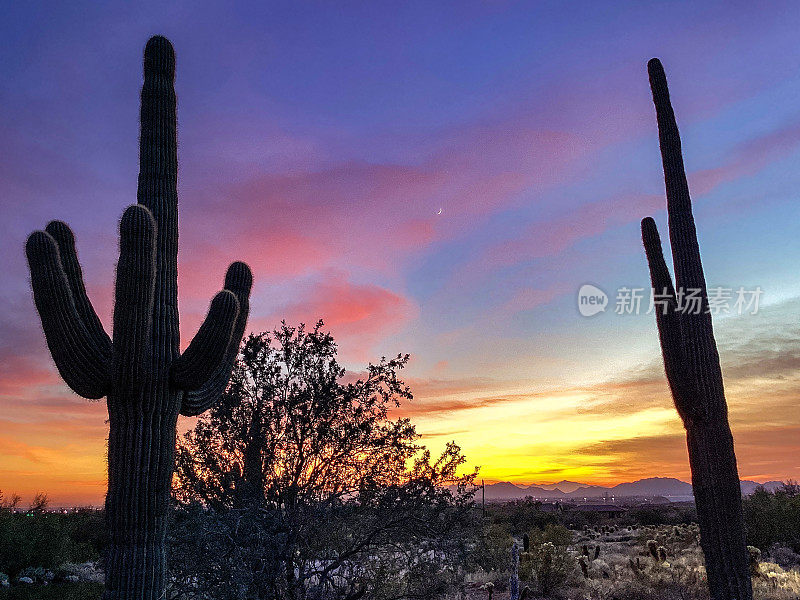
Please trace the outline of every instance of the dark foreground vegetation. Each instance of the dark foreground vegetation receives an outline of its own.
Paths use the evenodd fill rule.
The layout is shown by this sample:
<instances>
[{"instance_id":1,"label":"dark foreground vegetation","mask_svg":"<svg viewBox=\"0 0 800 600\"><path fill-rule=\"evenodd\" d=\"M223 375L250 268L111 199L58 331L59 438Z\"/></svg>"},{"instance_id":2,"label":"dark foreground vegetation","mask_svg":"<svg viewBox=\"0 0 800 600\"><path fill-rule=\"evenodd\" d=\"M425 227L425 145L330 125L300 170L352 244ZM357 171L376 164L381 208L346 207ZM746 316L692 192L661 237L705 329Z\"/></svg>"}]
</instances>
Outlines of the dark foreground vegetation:
<instances>
[{"instance_id":1,"label":"dark foreground vegetation","mask_svg":"<svg viewBox=\"0 0 800 600\"><path fill-rule=\"evenodd\" d=\"M399 375L409 357L402 356L368 365L361 377L348 376L337 361L337 346L319 322L313 329L284 326L269 334L251 335L245 340L227 392L178 444L174 495L178 509L172 531L177 544L173 552L172 585L186 597L241 598L431 598L457 584L476 525L471 489L474 473L458 474L465 460L457 445L450 443L438 457L418 445L415 429L406 418L390 418L390 411L412 396Z\"/></svg>"},{"instance_id":2,"label":"dark foreground vegetation","mask_svg":"<svg viewBox=\"0 0 800 600\"><path fill-rule=\"evenodd\" d=\"M614 600L709 599L695 511L691 505L668 504L630 507L621 517L610 519L576 507L551 511L533 499L504 504L472 505L462 511L442 505L443 521L421 525L422 520L407 512L401 517L409 523L401 527L390 521L384 528L364 517L371 511L362 508L329 512L309 502L304 511L326 518L319 521L310 516L304 526L317 535L306 534L294 561L306 565L297 575L321 567L350 547L339 589L318 590L319 579L305 579L301 591L305 598L484 598L509 599L513 580L512 545L517 544L518 597ZM267 555L285 558L285 554L275 550L286 545L286 533L274 521L276 515L245 508L223 510L176 502L172 511L169 599L292 598L286 590L256 590L259 573L274 585L276 570L283 568ZM0 588L0 600L98 599L103 591L101 558L105 542L103 514L99 511L49 512L43 506L28 511L6 505L0 514L0 578L11 585ZM800 487L790 482L773 493L762 489L743 499L755 597L766 600L785 600L800 597ZM359 533L374 536L368 551L359 552L353 541ZM364 595L352 594L355 580L364 585ZM19 583L26 576L32 583ZM430 511L418 516L431 518Z\"/></svg>"}]
</instances>

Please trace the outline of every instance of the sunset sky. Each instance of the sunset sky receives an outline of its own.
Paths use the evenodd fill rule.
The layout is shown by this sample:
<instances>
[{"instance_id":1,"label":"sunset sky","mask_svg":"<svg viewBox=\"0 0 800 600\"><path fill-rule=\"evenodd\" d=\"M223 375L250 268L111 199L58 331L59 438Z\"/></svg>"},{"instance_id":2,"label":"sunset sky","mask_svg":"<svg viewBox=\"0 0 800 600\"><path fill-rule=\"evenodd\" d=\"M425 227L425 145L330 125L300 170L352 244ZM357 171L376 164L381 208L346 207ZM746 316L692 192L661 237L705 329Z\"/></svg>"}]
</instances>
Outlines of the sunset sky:
<instances>
[{"instance_id":1,"label":"sunset sky","mask_svg":"<svg viewBox=\"0 0 800 600\"><path fill-rule=\"evenodd\" d=\"M250 331L323 318L338 340L344 364L356 372L383 355L412 354L405 376L416 397L398 413L412 418L425 443L436 449L454 439L487 481L616 483L649 476L689 477L683 429L667 393L653 314L614 314L617 288L650 288L638 221L651 214L666 233L663 181L645 62L658 55L666 69L683 140L708 285L763 290L759 313L720 315L715 320L741 477L759 480L800 478L800 202L800 11L793 2L576 2L425 2L197 3L16 3L6 6L0 28L4 49L0 70L0 265L0 490L24 495L46 490L56 504L101 503L105 490L106 404L78 398L61 382L50 359L32 302L23 250L26 235L57 217L73 226L91 297L109 331L119 216L136 198L141 53L148 37L159 32L172 39L177 55L180 220L179 291L184 345L194 333L231 260L243 259L255 273ZM608 310L588 319L577 310L577 290L589 282L611 295Z\"/></svg>"}]
</instances>

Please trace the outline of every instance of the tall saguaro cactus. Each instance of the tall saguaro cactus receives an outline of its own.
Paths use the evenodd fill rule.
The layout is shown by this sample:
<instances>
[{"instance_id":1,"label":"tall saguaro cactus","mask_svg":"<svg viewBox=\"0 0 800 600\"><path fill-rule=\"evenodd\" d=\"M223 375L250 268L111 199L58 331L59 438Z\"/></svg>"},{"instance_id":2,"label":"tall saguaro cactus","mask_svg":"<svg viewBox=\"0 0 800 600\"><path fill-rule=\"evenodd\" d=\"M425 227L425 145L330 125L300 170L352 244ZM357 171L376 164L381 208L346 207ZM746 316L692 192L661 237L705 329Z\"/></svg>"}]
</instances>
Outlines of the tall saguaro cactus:
<instances>
[{"instance_id":1,"label":"tall saguaro cactus","mask_svg":"<svg viewBox=\"0 0 800 600\"><path fill-rule=\"evenodd\" d=\"M665 370L676 408L685 426L694 493L701 532L701 544L705 557L708 583L713 600L752 600L739 477L723 385L723 379L708 306L707 291L683 161L679 134L662 65L656 58L647 64L656 112L666 189L670 237L675 275L674 286L664 259L659 235L654 220L649 217L642 220L642 233L653 289L664 299L656 313ZM679 306L680 294L699 293L701 304L698 311Z\"/></svg>"},{"instance_id":2,"label":"tall saguaro cactus","mask_svg":"<svg viewBox=\"0 0 800 600\"><path fill-rule=\"evenodd\" d=\"M156 36L148 41L144 55L144 83L141 95L140 169L136 204L126 210L120 223L120 255L117 270L112 339L106 334L86 294L72 233L67 225L56 220L30 236L26 246L34 298L53 359L65 382L79 395L94 399L106 397L109 417L107 519L110 537L106 560L105 598L117 600L157 600L165 596L165 539L178 414L195 415L207 409L225 389L246 324L252 280L250 269L239 261L229 266L223 290L215 296L205 320L184 353L180 353L177 299L177 177L176 98L174 90L175 53L168 39Z\"/></svg>"}]
</instances>

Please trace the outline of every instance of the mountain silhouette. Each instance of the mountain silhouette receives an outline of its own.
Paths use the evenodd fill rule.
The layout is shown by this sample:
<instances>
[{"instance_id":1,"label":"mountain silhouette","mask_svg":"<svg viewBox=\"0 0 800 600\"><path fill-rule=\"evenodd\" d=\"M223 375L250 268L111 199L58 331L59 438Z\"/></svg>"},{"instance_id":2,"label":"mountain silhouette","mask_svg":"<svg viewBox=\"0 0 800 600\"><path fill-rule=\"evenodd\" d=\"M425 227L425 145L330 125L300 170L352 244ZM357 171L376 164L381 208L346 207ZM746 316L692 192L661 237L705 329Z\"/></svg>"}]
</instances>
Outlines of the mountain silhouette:
<instances>
[{"instance_id":1,"label":"mountain silhouette","mask_svg":"<svg viewBox=\"0 0 800 600\"><path fill-rule=\"evenodd\" d=\"M517 485L510 482L501 482L485 485L485 496L487 500L513 500L531 497L545 501L572 500L587 498L603 498L648 497L659 496L676 499L690 499L692 495L692 484L674 478L652 477L629 482L622 483L609 487L566 481L550 484ZM742 494L751 495L756 488L762 485L772 492L783 484L779 481L770 481L761 483L750 480L741 480Z\"/></svg>"}]
</instances>

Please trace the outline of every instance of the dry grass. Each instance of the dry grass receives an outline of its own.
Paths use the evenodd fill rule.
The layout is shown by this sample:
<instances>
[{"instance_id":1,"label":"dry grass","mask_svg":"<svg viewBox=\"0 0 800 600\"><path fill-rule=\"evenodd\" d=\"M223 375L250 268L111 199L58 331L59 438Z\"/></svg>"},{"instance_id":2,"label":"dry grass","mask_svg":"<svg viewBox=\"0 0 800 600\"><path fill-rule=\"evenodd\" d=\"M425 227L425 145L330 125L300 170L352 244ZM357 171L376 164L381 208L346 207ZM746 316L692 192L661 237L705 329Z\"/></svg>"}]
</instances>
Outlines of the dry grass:
<instances>
[{"instance_id":1,"label":"dry grass","mask_svg":"<svg viewBox=\"0 0 800 600\"><path fill-rule=\"evenodd\" d=\"M571 600L708 600L705 569L696 526L662 526L631 529L622 528L611 532L588 531L576 532L570 554L575 563L574 572L565 588L547 598ZM800 596L800 571L765 560L759 564L759 574L753 578L755 600L797 600ZM504 600L508 598L507 585L508 573L475 573L470 576L464 594L453 597L468 600L488 598L484 587L490 580L495 583L493 600ZM653 557L648 549L648 540L653 540L666 551L666 561ZM585 544L590 555L585 560L588 578L583 575L579 562ZM535 582L522 582L521 587L528 585L535 591ZM594 560L594 548L600 546L600 556ZM545 598L534 594L530 600Z\"/></svg>"},{"instance_id":2,"label":"dry grass","mask_svg":"<svg viewBox=\"0 0 800 600\"><path fill-rule=\"evenodd\" d=\"M702 552L699 545L699 531L696 525L635 528L635 530L624 529L596 536L596 532L582 532L577 535L572 551L579 554L583 544L601 547L599 560L590 562L589 576L580 586L565 591L565 596L571 600L631 600L636 599L691 600L708 598ZM795 600L800 597L800 571L786 570L774 563L762 562L759 570L760 574L754 578L754 597L759 600ZM666 561L652 556L648 548L648 540L656 541L656 546L666 549Z\"/></svg>"}]
</instances>

